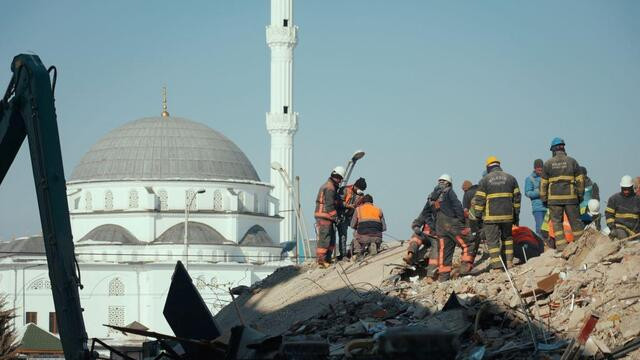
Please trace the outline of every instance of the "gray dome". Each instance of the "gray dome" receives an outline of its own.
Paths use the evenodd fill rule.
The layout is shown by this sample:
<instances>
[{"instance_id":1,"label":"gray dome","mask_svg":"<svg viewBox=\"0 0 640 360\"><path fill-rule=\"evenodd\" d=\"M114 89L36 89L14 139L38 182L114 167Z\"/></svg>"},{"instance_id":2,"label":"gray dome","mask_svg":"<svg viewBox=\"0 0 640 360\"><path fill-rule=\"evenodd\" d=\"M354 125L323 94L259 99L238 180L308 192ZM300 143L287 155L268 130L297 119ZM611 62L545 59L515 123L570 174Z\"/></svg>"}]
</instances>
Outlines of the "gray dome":
<instances>
[{"instance_id":1,"label":"gray dome","mask_svg":"<svg viewBox=\"0 0 640 360\"><path fill-rule=\"evenodd\" d=\"M260 180L253 166L244 153L230 140L223 135L202 124L178 117L151 117L133 121L113 130L97 142L83 157L72 173L70 181L111 180L169 180L173 179L210 180L247 180L256 181Z\"/></svg>"},{"instance_id":2,"label":"gray dome","mask_svg":"<svg viewBox=\"0 0 640 360\"><path fill-rule=\"evenodd\" d=\"M273 241L264 228L259 225L255 225L249 229L242 238L239 243L239 245L244 246L276 246Z\"/></svg>"},{"instance_id":3,"label":"gray dome","mask_svg":"<svg viewBox=\"0 0 640 360\"><path fill-rule=\"evenodd\" d=\"M125 228L121 226L113 224L105 224L97 227L92 230L79 240L77 242L84 242L90 240L104 242L116 243L130 245L144 244L139 240Z\"/></svg>"},{"instance_id":4,"label":"gray dome","mask_svg":"<svg viewBox=\"0 0 640 360\"><path fill-rule=\"evenodd\" d=\"M188 244L224 244L230 242L225 237L212 227L202 223L189 221L188 224ZM156 239L151 244L182 244L184 239L184 223L182 222L173 226L168 229Z\"/></svg>"}]
</instances>

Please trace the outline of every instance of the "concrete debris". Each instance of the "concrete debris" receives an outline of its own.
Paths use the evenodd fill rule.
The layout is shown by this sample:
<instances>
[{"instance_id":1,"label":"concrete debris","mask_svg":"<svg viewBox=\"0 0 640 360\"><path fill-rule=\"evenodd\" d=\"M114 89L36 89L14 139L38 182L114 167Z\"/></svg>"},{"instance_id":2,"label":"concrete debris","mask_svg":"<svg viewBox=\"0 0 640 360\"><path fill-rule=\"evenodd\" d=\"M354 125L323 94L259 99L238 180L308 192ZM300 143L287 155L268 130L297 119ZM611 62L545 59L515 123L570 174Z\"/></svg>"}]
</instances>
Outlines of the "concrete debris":
<instances>
[{"instance_id":1,"label":"concrete debris","mask_svg":"<svg viewBox=\"0 0 640 360\"><path fill-rule=\"evenodd\" d=\"M516 265L510 272L516 289L525 304L523 309L504 272L488 272L488 254L479 254L471 276L458 277L446 282L433 282L421 276L416 280L416 269L407 270L400 260L405 250L403 246L393 246L362 262L334 264L324 271L311 263L278 271L258 285L244 291L236 300L248 324L270 336L318 336L328 342L332 359L351 358L356 359L419 358L426 347L433 351L428 358L453 358L447 351L453 348L458 359L471 358L526 359L536 350L546 359L559 359L593 313L600 319L579 351L587 350L592 357L601 358L612 349L627 349L630 356L640 356L640 349L624 347L640 334L640 243L636 241L617 242L595 231L586 231L582 237L568 246L562 253L550 249L527 263ZM222 329L237 324L233 308L227 307L216 316L216 322ZM453 298L458 304L450 310L443 309ZM440 351L447 355L432 357ZM527 323L529 317L532 322L532 329Z\"/></svg>"}]
</instances>

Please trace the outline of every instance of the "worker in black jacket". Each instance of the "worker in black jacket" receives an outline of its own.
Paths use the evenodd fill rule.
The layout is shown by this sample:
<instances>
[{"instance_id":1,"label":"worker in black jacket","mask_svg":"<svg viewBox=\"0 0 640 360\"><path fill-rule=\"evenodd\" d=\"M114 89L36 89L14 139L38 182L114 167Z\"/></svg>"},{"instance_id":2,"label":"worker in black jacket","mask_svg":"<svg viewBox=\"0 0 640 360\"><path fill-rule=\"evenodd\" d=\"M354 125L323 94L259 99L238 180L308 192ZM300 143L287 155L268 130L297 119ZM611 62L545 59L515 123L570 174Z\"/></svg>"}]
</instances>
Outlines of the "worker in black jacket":
<instances>
[{"instance_id":1,"label":"worker in black jacket","mask_svg":"<svg viewBox=\"0 0 640 360\"><path fill-rule=\"evenodd\" d=\"M427 255L429 259L425 259L427 263L427 278L434 278L437 273L438 267L438 242L435 236L435 215L433 207L428 199L418 217L412 221L411 227L413 231L405 257L403 257L403 261L409 265L417 265L422 259L420 255Z\"/></svg>"},{"instance_id":2,"label":"worker in black jacket","mask_svg":"<svg viewBox=\"0 0 640 360\"><path fill-rule=\"evenodd\" d=\"M570 224L574 240L578 240L584 231L584 225L580 218L579 205L583 199L585 187L584 176L577 161L565 153L565 141L560 138L553 138L550 149L553 154L552 158L546 161L543 166L540 185L540 198L545 206L549 209L550 218L555 236L555 248L562 251L567 244L564 234L563 222L565 212Z\"/></svg>"},{"instance_id":3,"label":"worker in black jacket","mask_svg":"<svg viewBox=\"0 0 640 360\"><path fill-rule=\"evenodd\" d=\"M439 239L438 250L438 280L441 282L449 280L451 275L453 257L456 244L460 246L462 250L460 273L465 274L471 270L476 255L472 253L472 246L469 235L471 231L465 225L465 219L462 205L452 188L452 180L451 176L447 174L443 174L438 180L438 184L430 196L430 201L435 211L435 217L436 233Z\"/></svg>"},{"instance_id":4,"label":"worker in black jacket","mask_svg":"<svg viewBox=\"0 0 640 360\"><path fill-rule=\"evenodd\" d=\"M502 269L501 256L505 259L507 269L513 265L513 248L512 225L519 225L519 219L521 196L517 180L511 175L503 171L500 166L500 162L495 156L491 156L486 160L487 175L482 178L473 201L472 213L475 219L483 221L483 232L489 248L490 261L492 269Z\"/></svg>"},{"instance_id":5,"label":"worker in black jacket","mask_svg":"<svg viewBox=\"0 0 640 360\"><path fill-rule=\"evenodd\" d=\"M634 194L632 178L628 175L624 175L620 181L621 191L613 195L609 198L605 212L606 222L611 232L610 235L613 238L622 239L637 234L640 230L640 196Z\"/></svg>"}]
</instances>

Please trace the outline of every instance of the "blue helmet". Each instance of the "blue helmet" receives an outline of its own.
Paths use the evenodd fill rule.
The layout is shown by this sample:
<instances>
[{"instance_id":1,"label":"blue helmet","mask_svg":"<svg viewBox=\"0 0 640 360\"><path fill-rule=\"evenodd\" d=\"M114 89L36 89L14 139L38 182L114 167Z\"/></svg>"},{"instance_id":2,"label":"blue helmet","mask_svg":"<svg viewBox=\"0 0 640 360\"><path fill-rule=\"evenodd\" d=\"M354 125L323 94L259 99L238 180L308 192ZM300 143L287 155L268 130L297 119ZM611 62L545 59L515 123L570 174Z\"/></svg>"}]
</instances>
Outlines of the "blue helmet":
<instances>
[{"instance_id":1,"label":"blue helmet","mask_svg":"<svg viewBox=\"0 0 640 360\"><path fill-rule=\"evenodd\" d=\"M553 148L554 146L561 145L565 145L565 141L561 138L557 137L551 141L551 146L549 147Z\"/></svg>"}]
</instances>

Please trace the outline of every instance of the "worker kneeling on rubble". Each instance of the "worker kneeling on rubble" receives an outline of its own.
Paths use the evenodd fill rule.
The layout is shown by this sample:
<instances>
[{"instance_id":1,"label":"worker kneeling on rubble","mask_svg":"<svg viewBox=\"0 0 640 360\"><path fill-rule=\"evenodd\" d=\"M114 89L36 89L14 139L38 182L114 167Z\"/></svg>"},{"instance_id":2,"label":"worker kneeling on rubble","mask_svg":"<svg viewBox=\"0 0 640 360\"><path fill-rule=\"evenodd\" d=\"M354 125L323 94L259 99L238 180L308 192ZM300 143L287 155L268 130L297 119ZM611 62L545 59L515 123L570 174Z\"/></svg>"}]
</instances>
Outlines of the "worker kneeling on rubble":
<instances>
[{"instance_id":1,"label":"worker kneeling on rubble","mask_svg":"<svg viewBox=\"0 0 640 360\"><path fill-rule=\"evenodd\" d=\"M472 252L472 244L469 227L465 227L465 219L462 205L452 188L452 180L451 176L447 174L443 174L438 180L438 184L432 193L429 198L435 213L435 221L436 231L438 238L438 281L449 281L452 268L452 264L454 252L457 243L462 249L460 273L464 274L468 273L472 268L475 256Z\"/></svg>"},{"instance_id":2,"label":"worker kneeling on rubble","mask_svg":"<svg viewBox=\"0 0 640 360\"><path fill-rule=\"evenodd\" d=\"M428 254L427 267L427 277L434 278L437 272L438 260L438 255L437 251L438 245L438 241L435 235L435 216L431 202L427 198L427 201L418 217L414 219L411 225L413 232L408 244L407 254L403 257L403 261L409 266L418 265Z\"/></svg>"},{"instance_id":3,"label":"worker kneeling on rubble","mask_svg":"<svg viewBox=\"0 0 640 360\"><path fill-rule=\"evenodd\" d=\"M513 248L512 225L519 225L519 219L521 195L517 180L511 175L503 171L500 166L500 161L494 156L490 156L486 161L487 174L482 179L472 202L473 206L471 210L477 221L482 220L484 233L489 249L491 269L501 269L501 255L505 258L507 268L512 267L514 254Z\"/></svg>"},{"instance_id":4,"label":"worker kneeling on rubble","mask_svg":"<svg viewBox=\"0 0 640 360\"><path fill-rule=\"evenodd\" d=\"M622 239L637 234L640 230L640 197L634 193L632 178L628 174L622 177L620 184L621 191L613 195L609 198L605 212L606 221L607 225L611 231L610 236L613 238Z\"/></svg>"},{"instance_id":5,"label":"worker kneeling on rubble","mask_svg":"<svg viewBox=\"0 0 640 360\"><path fill-rule=\"evenodd\" d=\"M355 209L355 212L350 224L351 228L356 229L353 247L354 251L354 255L356 258L364 256L368 249L369 255L376 255L382 242L382 235L386 228L386 224L382 210L373 204L373 197L367 193L362 199L362 204Z\"/></svg>"}]
</instances>

